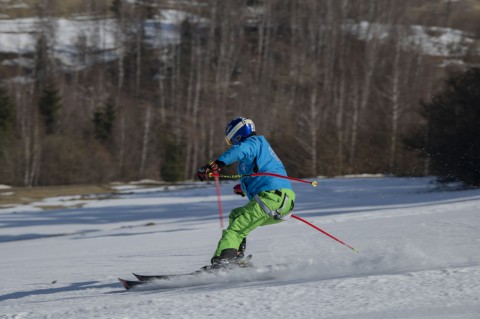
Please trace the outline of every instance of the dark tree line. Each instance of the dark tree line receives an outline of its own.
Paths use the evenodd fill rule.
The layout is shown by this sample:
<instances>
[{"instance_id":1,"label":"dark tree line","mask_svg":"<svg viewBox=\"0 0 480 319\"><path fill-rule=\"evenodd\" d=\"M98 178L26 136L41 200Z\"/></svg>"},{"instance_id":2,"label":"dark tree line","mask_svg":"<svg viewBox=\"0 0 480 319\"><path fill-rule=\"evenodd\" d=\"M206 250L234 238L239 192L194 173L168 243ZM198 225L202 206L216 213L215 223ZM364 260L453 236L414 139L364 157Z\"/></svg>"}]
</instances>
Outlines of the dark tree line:
<instances>
[{"instance_id":1,"label":"dark tree line","mask_svg":"<svg viewBox=\"0 0 480 319\"><path fill-rule=\"evenodd\" d=\"M178 5L186 14L182 22L170 27L178 31L178 39L161 45L163 39L157 18L168 5L161 0L133 1L112 0L109 12L93 12L113 19L115 49L99 53L88 44L93 40L82 34L77 41L78 68L63 70L53 53L56 28L47 7L40 7L36 52L23 56L32 60L32 65L0 69L4 81L0 93L0 182L16 185L43 185L100 182L149 178L171 181L191 179L199 166L211 160L227 147L223 141L224 128L229 119L241 115L254 119L259 133L269 137L292 176L334 175L360 173L423 174L427 157L400 143L422 119L418 112L421 107L419 100L427 100L435 92L444 73L437 58L422 54L421 50L403 44L413 31L408 25L425 23L425 16L410 14L418 2L389 0L363 1L332 0L280 1L239 1L205 0L202 6ZM105 19L98 19L98 33L105 29ZM469 55L468 59L473 63L478 57Z\"/></svg>"},{"instance_id":2,"label":"dark tree line","mask_svg":"<svg viewBox=\"0 0 480 319\"><path fill-rule=\"evenodd\" d=\"M423 103L423 115L426 123L420 129L419 134L408 139L409 144L424 151L430 160L433 172L439 176L445 181L459 180L468 185L480 186L480 68L476 67L463 72L452 74L447 80L442 91L433 97L431 101Z\"/></svg>"}]
</instances>

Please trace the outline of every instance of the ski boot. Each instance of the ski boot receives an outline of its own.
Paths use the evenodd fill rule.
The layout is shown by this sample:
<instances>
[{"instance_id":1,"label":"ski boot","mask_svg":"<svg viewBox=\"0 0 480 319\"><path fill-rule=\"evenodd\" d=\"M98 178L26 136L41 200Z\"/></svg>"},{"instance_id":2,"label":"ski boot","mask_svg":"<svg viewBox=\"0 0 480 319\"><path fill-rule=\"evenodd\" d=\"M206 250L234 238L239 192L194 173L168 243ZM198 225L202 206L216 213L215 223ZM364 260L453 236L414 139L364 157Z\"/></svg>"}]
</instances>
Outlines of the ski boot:
<instances>
[{"instance_id":1,"label":"ski boot","mask_svg":"<svg viewBox=\"0 0 480 319\"><path fill-rule=\"evenodd\" d=\"M243 258L246 256L244 255L246 248L246 238L244 238L241 243L237 252L237 256L235 257L239 258Z\"/></svg>"},{"instance_id":2,"label":"ski boot","mask_svg":"<svg viewBox=\"0 0 480 319\"><path fill-rule=\"evenodd\" d=\"M253 255L249 255L245 256L246 244L246 238L244 238L241 243L238 250L236 258L236 264L240 267L253 267L253 263L251 262L252 256Z\"/></svg>"},{"instance_id":3,"label":"ski boot","mask_svg":"<svg viewBox=\"0 0 480 319\"><path fill-rule=\"evenodd\" d=\"M243 249L240 252L235 249L227 249L223 250L220 256L216 256L211 259L211 265L208 265L201 268L205 271L222 270L229 270L235 268L239 268L252 267L253 265L251 261L252 256L250 255L244 258L245 242L242 242L242 245L239 247Z\"/></svg>"}]
</instances>

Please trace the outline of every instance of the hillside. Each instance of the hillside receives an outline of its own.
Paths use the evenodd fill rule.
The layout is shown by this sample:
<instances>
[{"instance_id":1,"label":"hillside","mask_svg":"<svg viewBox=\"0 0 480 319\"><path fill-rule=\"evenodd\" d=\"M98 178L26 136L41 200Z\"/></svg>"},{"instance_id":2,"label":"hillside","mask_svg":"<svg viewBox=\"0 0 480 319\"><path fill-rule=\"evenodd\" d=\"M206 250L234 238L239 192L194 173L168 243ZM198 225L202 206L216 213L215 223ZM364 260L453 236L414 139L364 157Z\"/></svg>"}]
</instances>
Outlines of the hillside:
<instances>
[{"instance_id":1,"label":"hillside","mask_svg":"<svg viewBox=\"0 0 480 319\"><path fill-rule=\"evenodd\" d=\"M411 148L403 143L423 124L422 103L431 100L443 87L449 73L461 72L480 63L480 44L477 30L478 6L475 1L358 1L339 6L330 1L253 1L239 2L217 1L145 1L79 2L41 1L37 2L4 0L0 25L0 69L3 131L0 140L0 179L3 184L18 186L97 184L121 180L155 179L169 182L191 180L196 169L224 149L222 135L228 119L241 115L252 118L261 134L268 138L293 176L333 176L358 173L374 173L414 176L430 174L427 153Z\"/></svg>"},{"instance_id":2,"label":"hillside","mask_svg":"<svg viewBox=\"0 0 480 319\"><path fill-rule=\"evenodd\" d=\"M17 0L1 0L0 7L2 11L0 23L0 56L5 55L0 64L4 66L31 66L34 62L27 56L34 53L36 44L36 32L41 31L41 20L36 18L41 14L53 18L50 24L56 34L50 41L54 43L56 57L68 70L86 67L79 63L82 54L78 42L82 37L86 37L86 45L98 56L89 63L107 62L118 58L115 53L119 46L115 41L115 34L120 27L112 20L114 1L108 0L88 2L77 0L59 1ZM480 55L480 28L476 22L480 19L480 5L474 0L450 1L439 1L425 0L406 7L406 23L412 25L403 32L408 35L404 42L413 49L418 49L427 56L440 56L448 59L441 65L446 66L452 63L459 63L468 54ZM165 48L173 43L178 44L180 40L179 27L183 20L189 17L198 20L203 16L208 20L208 11L201 9L208 2L163 2L149 1L156 23L145 24L145 33L150 36L151 45ZM360 14L354 20L362 20L359 37L364 40L371 39L376 33L389 32L389 22L385 20L370 26L368 17ZM255 15L261 14L262 10L246 10L243 14L250 17L251 21L258 19ZM257 2L258 8L262 8L261 2ZM17 58L25 53L27 57Z\"/></svg>"}]
</instances>

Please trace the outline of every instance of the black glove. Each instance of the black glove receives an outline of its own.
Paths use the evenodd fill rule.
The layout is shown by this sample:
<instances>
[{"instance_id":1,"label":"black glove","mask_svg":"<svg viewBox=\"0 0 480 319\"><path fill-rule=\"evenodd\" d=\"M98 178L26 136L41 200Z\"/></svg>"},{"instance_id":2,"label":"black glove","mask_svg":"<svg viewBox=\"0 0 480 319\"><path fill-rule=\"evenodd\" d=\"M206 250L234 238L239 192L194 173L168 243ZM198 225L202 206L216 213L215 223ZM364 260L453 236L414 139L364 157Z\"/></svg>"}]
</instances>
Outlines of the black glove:
<instances>
[{"instance_id":1,"label":"black glove","mask_svg":"<svg viewBox=\"0 0 480 319\"><path fill-rule=\"evenodd\" d=\"M216 161L213 162L205 165L200 168L197 172L197 176L200 181L203 181L209 179L209 174L213 172L217 172L220 170L220 166L218 165Z\"/></svg>"}]
</instances>

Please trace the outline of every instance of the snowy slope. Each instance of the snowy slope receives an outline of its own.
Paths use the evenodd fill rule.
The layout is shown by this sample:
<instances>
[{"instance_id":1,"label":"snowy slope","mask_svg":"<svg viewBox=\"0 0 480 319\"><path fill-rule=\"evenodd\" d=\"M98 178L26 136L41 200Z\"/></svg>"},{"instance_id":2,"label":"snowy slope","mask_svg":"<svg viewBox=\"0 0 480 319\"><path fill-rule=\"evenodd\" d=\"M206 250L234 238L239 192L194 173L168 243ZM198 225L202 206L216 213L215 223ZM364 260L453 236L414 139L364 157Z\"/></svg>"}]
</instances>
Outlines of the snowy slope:
<instances>
[{"instance_id":1,"label":"snowy slope","mask_svg":"<svg viewBox=\"0 0 480 319\"><path fill-rule=\"evenodd\" d=\"M427 178L413 179L391 178L319 179L319 187L296 184L297 200L295 213L307 219L360 250L358 254L298 221L290 220L278 225L259 228L249 236L247 248L257 266L278 265L268 272L252 269L245 269L229 275L215 276L153 284L147 288L125 292L117 281L117 277L133 278L131 272L147 274L189 272L208 263L220 235L217 206L214 185L196 183L184 188L166 190L162 188L127 190L116 198L102 197L82 197L56 198L26 206L0 209L0 318L202 318L231 316L245 318L348 318L363 319L407 318L480 319L480 190L442 192ZM231 208L244 204L245 200L230 194L233 183L222 184L223 205L226 215ZM72 206L62 210L45 211L36 206L55 205Z\"/></svg>"}]
</instances>

